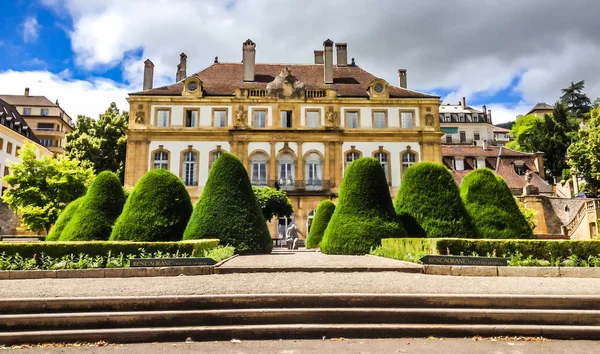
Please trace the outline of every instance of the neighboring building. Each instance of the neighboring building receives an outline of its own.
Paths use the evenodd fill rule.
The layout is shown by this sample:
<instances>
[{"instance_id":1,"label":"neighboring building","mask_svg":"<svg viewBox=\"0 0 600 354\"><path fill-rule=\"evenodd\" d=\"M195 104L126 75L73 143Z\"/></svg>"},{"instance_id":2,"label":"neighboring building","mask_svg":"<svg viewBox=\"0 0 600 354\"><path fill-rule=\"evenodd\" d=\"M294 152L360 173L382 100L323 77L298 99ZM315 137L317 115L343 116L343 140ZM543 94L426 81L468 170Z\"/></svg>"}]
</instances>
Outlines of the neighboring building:
<instances>
[{"instance_id":1,"label":"neighboring building","mask_svg":"<svg viewBox=\"0 0 600 354\"><path fill-rule=\"evenodd\" d=\"M4 176L7 176L10 172L10 162L19 162L18 153L25 143L31 143L35 144L38 150L38 158L52 154L48 149L40 145L38 139L16 109L4 101L0 99L0 196L8 186L4 180ZM0 201L0 234L15 234L18 223L18 219L14 214L4 203Z\"/></svg>"},{"instance_id":2,"label":"neighboring building","mask_svg":"<svg viewBox=\"0 0 600 354\"><path fill-rule=\"evenodd\" d=\"M73 123L71 117L58 105L58 100L54 103L44 96L33 96L29 94L29 88L25 88L24 95L0 95L0 99L15 107L31 128L39 140L40 144L46 147L55 154L64 153L66 142L66 134L70 133L73 129Z\"/></svg>"},{"instance_id":3,"label":"neighboring building","mask_svg":"<svg viewBox=\"0 0 600 354\"><path fill-rule=\"evenodd\" d=\"M481 111L468 106L464 96L458 104L444 104L440 106L439 111L440 128L443 133L442 140L442 144L453 144L482 145L484 140L490 145L503 146L510 141L510 130L492 125L492 110L487 110L485 104Z\"/></svg>"},{"instance_id":4,"label":"neighboring building","mask_svg":"<svg viewBox=\"0 0 600 354\"><path fill-rule=\"evenodd\" d=\"M538 117L539 117L543 118L546 114L550 115L552 114L553 106L549 105L545 103L537 103L527 114L527 115L532 114Z\"/></svg>"},{"instance_id":5,"label":"neighboring building","mask_svg":"<svg viewBox=\"0 0 600 354\"><path fill-rule=\"evenodd\" d=\"M225 150L241 158L254 186L276 186L287 191L294 208L294 218L270 222L272 236L276 237L294 220L305 234L320 200L336 198L345 168L356 158L370 156L379 159L384 167L393 196L400 185L403 171L409 166L420 161L442 161L438 115L439 97L406 89L406 70L399 70L400 87L394 86L358 67L354 62L347 63L347 47L345 43L336 43L337 65L333 60L333 41L324 41L324 50L315 51L315 64L255 64L255 43L248 39L243 45L243 63L216 63L197 73L187 77L185 54L181 54L175 84L158 88L152 88L154 66L150 60L145 61L144 91L129 94L130 111L125 178L125 185L131 187L151 168L166 168L183 179L194 201L200 197L213 161Z\"/></svg>"},{"instance_id":6,"label":"neighboring building","mask_svg":"<svg viewBox=\"0 0 600 354\"><path fill-rule=\"evenodd\" d=\"M492 146L483 145L483 146L442 145L442 150L443 162L453 173L456 183L460 186L464 177L470 172L477 168L489 168L493 170L505 180L514 195L521 195L526 184L525 176L528 171L532 171L531 185L538 188L540 195L553 195L553 188L544 180L543 153L527 153L521 152L504 147Z\"/></svg>"}]
</instances>

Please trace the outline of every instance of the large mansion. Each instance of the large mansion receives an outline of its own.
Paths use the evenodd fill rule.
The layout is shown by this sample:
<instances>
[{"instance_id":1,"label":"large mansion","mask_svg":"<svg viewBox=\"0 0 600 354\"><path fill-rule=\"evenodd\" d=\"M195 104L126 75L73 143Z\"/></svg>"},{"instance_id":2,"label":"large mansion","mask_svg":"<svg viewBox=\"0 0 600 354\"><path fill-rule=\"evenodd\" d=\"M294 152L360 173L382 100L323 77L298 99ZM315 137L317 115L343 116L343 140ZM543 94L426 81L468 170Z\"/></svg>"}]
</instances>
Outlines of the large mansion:
<instances>
[{"instance_id":1,"label":"large mansion","mask_svg":"<svg viewBox=\"0 0 600 354\"><path fill-rule=\"evenodd\" d=\"M187 57L182 53L177 70L177 82L169 86L152 88L153 65L150 60L145 61L144 91L129 94L130 112L125 179L125 185L131 187L151 168L166 168L181 178L195 201L200 197L213 161L224 151L233 153L242 160L254 185L276 187L287 191L294 208L294 220L305 234L318 203L322 200L336 198L345 168L356 158L370 156L377 158L384 166L392 193L396 192L401 182L403 170L419 161L441 161L441 135L438 117L439 97L406 89L406 70L399 70L399 86L394 86L357 66L354 62L348 63L346 43L336 43L337 64L334 65L333 41L325 40L323 50L315 51L314 64L255 64L256 44L248 39L243 45L243 63L216 63L190 76L186 75ZM292 221L280 219L278 223L271 223L273 237Z\"/></svg>"}]
</instances>

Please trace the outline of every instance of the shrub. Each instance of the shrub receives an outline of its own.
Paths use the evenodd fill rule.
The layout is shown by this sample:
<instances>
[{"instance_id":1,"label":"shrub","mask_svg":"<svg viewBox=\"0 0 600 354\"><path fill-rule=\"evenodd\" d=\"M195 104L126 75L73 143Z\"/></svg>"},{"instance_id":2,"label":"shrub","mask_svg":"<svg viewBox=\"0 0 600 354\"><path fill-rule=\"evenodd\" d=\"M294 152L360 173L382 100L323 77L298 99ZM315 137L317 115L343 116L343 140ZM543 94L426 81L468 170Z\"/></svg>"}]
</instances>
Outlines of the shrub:
<instances>
[{"instance_id":1,"label":"shrub","mask_svg":"<svg viewBox=\"0 0 600 354\"><path fill-rule=\"evenodd\" d=\"M395 202L395 210L399 214L410 237L429 237L433 238L446 237L478 238L477 230L465 208L460 196L459 190L449 169L440 163L422 162L412 166L405 171Z\"/></svg>"},{"instance_id":2,"label":"shrub","mask_svg":"<svg viewBox=\"0 0 600 354\"><path fill-rule=\"evenodd\" d=\"M57 241L60 237L62 232L73 216L79 207L84 198L85 197L81 197L68 204L65 208L60 214L56 222L45 239L47 241Z\"/></svg>"},{"instance_id":3,"label":"shrub","mask_svg":"<svg viewBox=\"0 0 600 354\"><path fill-rule=\"evenodd\" d=\"M174 241L181 240L188 221L193 209L187 189L179 178L173 174L163 169L154 169L145 174L139 181L128 197L122 212L118 218L112 230L110 240L116 241L120 240L143 241L149 242L154 241Z\"/></svg>"},{"instance_id":4,"label":"shrub","mask_svg":"<svg viewBox=\"0 0 600 354\"><path fill-rule=\"evenodd\" d=\"M79 241L106 240L109 238L113 224L122 211L125 200L125 196L118 177L115 173L108 171L104 171L99 174L93 182L76 212L61 234L60 241Z\"/></svg>"},{"instance_id":5,"label":"shrub","mask_svg":"<svg viewBox=\"0 0 600 354\"><path fill-rule=\"evenodd\" d=\"M222 244L234 246L238 253L269 253L272 248L272 240L263 215L253 193L251 184L245 169L240 160L232 154L224 153L215 161L212 167L201 197L196 204L184 234L184 239L218 238Z\"/></svg>"},{"instance_id":6,"label":"shrub","mask_svg":"<svg viewBox=\"0 0 600 354\"><path fill-rule=\"evenodd\" d=\"M125 255L133 255L138 256L140 253L140 249L150 253L160 252L167 253L182 253L193 254L197 257L202 255L204 250L210 250L219 246L219 241L215 239L204 239L200 240L169 242L131 242L123 241L115 242L109 241L59 242L0 242L0 254L4 254L8 256L13 256L18 254L25 258L32 258L35 254L39 256L43 254L50 257L60 258L67 255L74 255L83 254L94 257L97 256L106 256L109 252L113 255L117 255L122 252Z\"/></svg>"},{"instance_id":7,"label":"shrub","mask_svg":"<svg viewBox=\"0 0 600 354\"><path fill-rule=\"evenodd\" d=\"M381 238L396 237L404 237L406 233L394 210L383 168L377 159L371 158L360 158L351 163L346 170L340 189L338 203L330 221L327 227L320 245L323 252L333 254L363 254L368 253L370 249L379 245Z\"/></svg>"},{"instance_id":8,"label":"shrub","mask_svg":"<svg viewBox=\"0 0 600 354\"><path fill-rule=\"evenodd\" d=\"M460 188L460 192L466 208L483 238L494 239L521 239L534 238L533 232L524 216L520 211L516 202L506 183L501 177L497 176L489 169L476 169L468 174L464 179Z\"/></svg>"},{"instance_id":9,"label":"shrub","mask_svg":"<svg viewBox=\"0 0 600 354\"><path fill-rule=\"evenodd\" d=\"M332 201L328 200L322 200L319 204L316 210L309 233L307 239L306 244L306 248L314 248L318 247L323 237L323 235L332 216L335 210L335 205Z\"/></svg>"}]
</instances>

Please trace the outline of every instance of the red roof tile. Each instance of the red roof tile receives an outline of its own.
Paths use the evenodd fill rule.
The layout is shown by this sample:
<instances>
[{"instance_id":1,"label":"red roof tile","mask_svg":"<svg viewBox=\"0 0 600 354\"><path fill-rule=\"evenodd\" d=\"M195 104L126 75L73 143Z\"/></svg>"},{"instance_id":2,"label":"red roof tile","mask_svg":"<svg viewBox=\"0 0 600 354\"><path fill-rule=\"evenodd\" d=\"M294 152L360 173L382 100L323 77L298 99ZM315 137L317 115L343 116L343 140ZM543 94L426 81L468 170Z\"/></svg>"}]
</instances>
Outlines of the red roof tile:
<instances>
[{"instance_id":1,"label":"red roof tile","mask_svg":"<svg viewBox=\"0 0 600 354\"><path fill-rule=\"evenodd\" d=\"M335 89L339 96L346 97L368 97L367 89L370 83L377 77L356 66L340 67L334 66L334 84L325 84L323 78L324 65L320 64L255 64L255 82L242 82L243 63L216 63L193 75L202 80L205 94L211 96L232 96L237 88L266 88L267 84L275 79L285 67L290 69L292 75L305 84L305 89ZM129 95L170 95L174 96L181 95L184 84L180 82L172 85L152 89L141 92L132 93ZM439 98L439 96L431 95L389 85L388 90L391 98Z\"/></svg>"}]
</instances>

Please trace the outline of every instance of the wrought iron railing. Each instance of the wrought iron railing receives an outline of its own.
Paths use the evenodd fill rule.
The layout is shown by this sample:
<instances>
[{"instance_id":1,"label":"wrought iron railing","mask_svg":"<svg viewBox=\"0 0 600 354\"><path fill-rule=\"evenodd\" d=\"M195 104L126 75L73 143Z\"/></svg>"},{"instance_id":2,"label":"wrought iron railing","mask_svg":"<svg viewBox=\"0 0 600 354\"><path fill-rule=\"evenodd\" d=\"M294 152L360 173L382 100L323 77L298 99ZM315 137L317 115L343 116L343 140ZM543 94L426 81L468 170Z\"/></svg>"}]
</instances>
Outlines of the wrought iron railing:
<instances>
[{"instance_id":1,"label":"wrought iron railing","mask_svg":"<svg viewBox=\"0 0 600 354\"><path fill-rule=\"evenodd\" d=\"M329 193L331 189L331 185L329 180L293 180L289 179L287 180L281 179L279 180L251 180L252 185L262 187L266 186L286 191L293 194L298 193L302 194L307 193Z\"/></svg>"}]
</instances>

